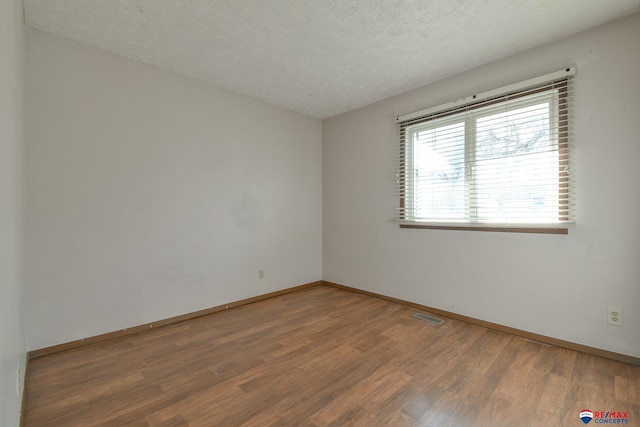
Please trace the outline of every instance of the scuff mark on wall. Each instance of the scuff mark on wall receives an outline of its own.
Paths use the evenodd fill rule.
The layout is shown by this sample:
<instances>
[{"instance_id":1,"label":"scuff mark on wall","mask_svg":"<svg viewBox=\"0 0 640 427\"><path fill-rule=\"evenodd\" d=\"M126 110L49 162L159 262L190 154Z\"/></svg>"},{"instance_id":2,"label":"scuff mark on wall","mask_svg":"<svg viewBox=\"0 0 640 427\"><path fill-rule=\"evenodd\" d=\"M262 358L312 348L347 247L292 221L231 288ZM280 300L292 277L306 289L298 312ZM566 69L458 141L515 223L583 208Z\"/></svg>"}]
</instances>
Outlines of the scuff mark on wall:
<instances>
[{"instance_id":1,"label":"scuff mark on wall","mask_svg":"<svg viewBox=\"0 0 640 427\"><path fill-rule=\"evenodd\" d=\"M255 228L264 222L266 203L258 196L248 189L240 196L233 209L234 211L233 216L237 225L244 228Z\"/></svg>"}]
</instances>

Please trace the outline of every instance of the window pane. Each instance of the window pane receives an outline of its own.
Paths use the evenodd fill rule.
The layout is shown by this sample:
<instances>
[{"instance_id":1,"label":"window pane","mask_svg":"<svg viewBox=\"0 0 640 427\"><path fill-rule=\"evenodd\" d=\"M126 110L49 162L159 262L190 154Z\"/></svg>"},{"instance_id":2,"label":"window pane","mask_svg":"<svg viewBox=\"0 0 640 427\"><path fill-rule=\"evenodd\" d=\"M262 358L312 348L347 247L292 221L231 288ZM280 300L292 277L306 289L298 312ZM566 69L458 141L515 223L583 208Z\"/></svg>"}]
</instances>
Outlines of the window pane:
<instances>
[{"instance_id":1,"label":"window pane","mask_svg":"<svg viewBox=\"0 0 640 427\"><path fill-rule=\"evenodd\" d=\"M461 219L465 217L465 140L465 128L464 121L448 125L413 131L414 153L414 174L415 208L414 213L416 218L445 219Z\"/></svg>"},{"instance_id":2,"label":"window pane","mask_svg":"<svg viewBox=\"0 0 640 427\"><path fill-rule=\"evenodd\" d=\"M549 130L550 104L546 102L478 118L476 122L476 150L475 185L478 220L500 220L506 222L528 222L543 221L552 222L558 220L558 156L556 143Z\"/></svg>"}]
</instances>

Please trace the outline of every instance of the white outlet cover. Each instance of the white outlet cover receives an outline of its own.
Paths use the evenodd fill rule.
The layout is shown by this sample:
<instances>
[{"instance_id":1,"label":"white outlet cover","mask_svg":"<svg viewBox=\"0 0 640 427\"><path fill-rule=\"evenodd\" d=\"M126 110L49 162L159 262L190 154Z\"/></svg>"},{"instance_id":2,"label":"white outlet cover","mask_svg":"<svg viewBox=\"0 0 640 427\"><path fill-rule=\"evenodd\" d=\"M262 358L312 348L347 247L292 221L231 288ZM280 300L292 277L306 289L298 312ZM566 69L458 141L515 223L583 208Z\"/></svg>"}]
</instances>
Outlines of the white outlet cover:
<instances>
[{"instance_id":1,"label":"white outlet cover","mask_svg":"<svg viewBox=\"0 0 640 427\"><path fill-rule=\"evenodd\" d=\"M607 323L611 325L620 326L624 325L623 324L623 310L618 308L610 307L608 307L607 318Z\"/></svg>"}]
</instances>

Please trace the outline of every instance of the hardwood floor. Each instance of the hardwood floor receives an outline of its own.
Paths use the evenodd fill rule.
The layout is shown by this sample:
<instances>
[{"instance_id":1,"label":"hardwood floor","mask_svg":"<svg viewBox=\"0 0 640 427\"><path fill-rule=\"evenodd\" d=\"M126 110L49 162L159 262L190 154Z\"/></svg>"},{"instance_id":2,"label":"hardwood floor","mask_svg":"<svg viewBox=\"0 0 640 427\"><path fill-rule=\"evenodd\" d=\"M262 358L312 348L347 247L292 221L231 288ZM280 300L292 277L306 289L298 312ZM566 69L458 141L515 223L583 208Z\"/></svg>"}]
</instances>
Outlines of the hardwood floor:
<instances>
[{"instance_id":1,"label":"hardwood floor","mask_svg":"<svg viewBox=\"0 0 640 427\"><path fill-rule=\"evenodd\" d=\"M538 343L454 320L437 327L411 317L417 310L382 300L320 285L312 288L134 335L31 360L26 381L24 426L416 426L584 426L578 415L581 410L626 412L630 425L640 425L640 367Z\"/></svg>"}]
</instances>

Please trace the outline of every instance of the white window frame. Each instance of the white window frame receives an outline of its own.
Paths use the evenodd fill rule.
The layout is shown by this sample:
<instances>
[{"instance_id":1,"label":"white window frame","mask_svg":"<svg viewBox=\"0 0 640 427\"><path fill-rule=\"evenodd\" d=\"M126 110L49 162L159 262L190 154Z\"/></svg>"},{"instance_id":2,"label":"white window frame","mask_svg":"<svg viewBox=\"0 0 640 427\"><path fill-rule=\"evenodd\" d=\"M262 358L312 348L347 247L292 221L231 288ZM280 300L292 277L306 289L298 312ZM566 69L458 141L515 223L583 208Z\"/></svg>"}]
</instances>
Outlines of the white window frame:
<instances>
[{"instance_id":1,"label":"white window frame","mask_svg":"<svg viewBox=\"0 0 640 427\"><path fill-rule=\"evenodd\" d=\"M479 118L505 111L505 103L508 102L508 109L512 110L549 102L549 135L551 146L558 148L559 140L558 112L559 98L558 89L551 87L539 91L535 89L557 80L564 80L575 75L575 66L564 70L534 79L481 94L476 95L460 101L397 117L396 122L401 124L401 139L400 169L396 179L400 185L400 214L397 220L401 227L410 228L478 229L488 231L511 231L562 234L567 234L569 225L573 224L574 212L568 206L574 206L573 176L567 186L569 201L565 204L559 202L557 219L545 221L533 220L500 222L494 219L480 218L477 214L478 205L472 205L477 199L477 194L470 197L469 192L473 192L476 181L473 170L475 160L476 136L474 125ZM421 129L433 128L435 122L438 127L458 123L465 123L465 214L462 220L453 219L419 218L415 216L416 210L414 154L413 134ZM568 107L563 118L571 120L571 107ZM506 95L517 94L504 102L498 99ZM564 187L559 187L558 195L564 192ZM564 124L561 131L566 133L568 128ZM528 89L533 89L531 95L525 94ZM570 91L563 95L567 101Z\"/></svg>"}]
</instances>

